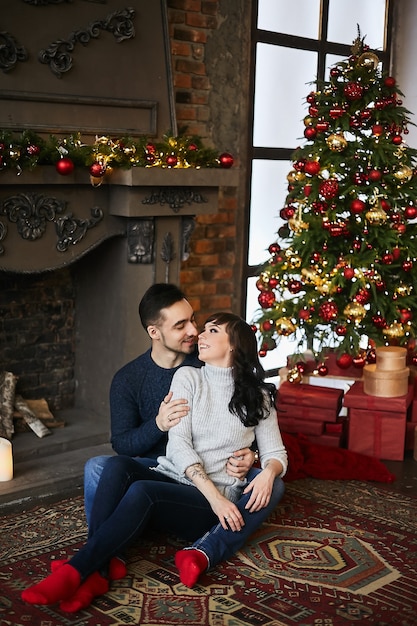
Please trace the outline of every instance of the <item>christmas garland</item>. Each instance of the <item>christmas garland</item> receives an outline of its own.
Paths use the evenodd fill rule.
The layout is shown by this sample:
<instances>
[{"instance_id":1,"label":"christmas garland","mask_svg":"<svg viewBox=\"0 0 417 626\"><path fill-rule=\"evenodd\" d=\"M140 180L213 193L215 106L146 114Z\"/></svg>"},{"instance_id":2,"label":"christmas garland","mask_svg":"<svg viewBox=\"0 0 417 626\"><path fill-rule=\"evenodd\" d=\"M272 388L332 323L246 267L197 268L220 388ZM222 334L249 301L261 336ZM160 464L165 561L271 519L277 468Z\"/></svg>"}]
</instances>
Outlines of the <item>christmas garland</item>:
<instances>
[{"instance_id":1,"label":"christmas garland","mask_svg":"<svg viewBox=\"0 0 417 626\"><path fill-rule=\"evenodd\" d=\"M205 147L200 137L181 134L177 137L165 135L160 142L150 140L145 137L134 139L128 136L117 138L106 136L96 136L94 142L89 144L82 141L80 133L76 133L66 137L58 137L51 135L47 140L29 129L19 133L7 130L0 130L0 170L15 170L19 175L25 170L31 171L40 166L53 164L60 175L70 175L76 167L88 168L90 176L94 181L101 180L115 168L129 169L133 167L188 168L230 168L234 161L232 155L227 152L219 154L212 148Z\"/></svg>"}]
</instances>

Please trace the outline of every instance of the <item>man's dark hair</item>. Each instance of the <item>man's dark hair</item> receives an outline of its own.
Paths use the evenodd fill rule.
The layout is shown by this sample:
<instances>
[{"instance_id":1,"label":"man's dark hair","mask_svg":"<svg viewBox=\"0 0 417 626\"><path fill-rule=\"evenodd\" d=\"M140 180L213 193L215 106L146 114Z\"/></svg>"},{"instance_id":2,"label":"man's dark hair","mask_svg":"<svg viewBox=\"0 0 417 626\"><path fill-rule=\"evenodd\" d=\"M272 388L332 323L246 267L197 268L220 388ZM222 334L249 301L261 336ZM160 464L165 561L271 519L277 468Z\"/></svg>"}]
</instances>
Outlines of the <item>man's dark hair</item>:
<instances>
[{"instance_id":1,"label":"man's dark hair","mask_svg":"<svg viewBox=\"0 0 417 626\"><path fill-rule=\"evenodd\" d=\"M139 315L145 331L149 325L157 324L161 318L161 310L170 307L175 303L184 299L185 299L185 295L176 285L167 283L155 283L145 293L142 298L139 305Z\"/></svg>"}]
</instances>

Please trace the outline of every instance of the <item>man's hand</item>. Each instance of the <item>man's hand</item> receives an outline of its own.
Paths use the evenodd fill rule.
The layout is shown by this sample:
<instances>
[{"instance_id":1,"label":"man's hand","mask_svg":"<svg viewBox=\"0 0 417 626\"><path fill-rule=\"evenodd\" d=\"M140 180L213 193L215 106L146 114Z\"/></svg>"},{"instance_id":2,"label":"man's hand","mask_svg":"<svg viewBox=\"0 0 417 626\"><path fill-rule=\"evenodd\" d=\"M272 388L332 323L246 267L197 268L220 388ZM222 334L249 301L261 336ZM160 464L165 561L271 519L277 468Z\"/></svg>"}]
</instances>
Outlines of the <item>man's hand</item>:
<instances>
[{"instance_id":1,"label":"man's hand","mask_svg":"<svg viewBox=\"0 0 417 626\"><path fill-rule=\"evenodd\" d=\"M243 480L253 465L255 458L255 454L250 448L246 448L235 451L231 457L229 457L226 467L227 474L228 474L241 480Z\"/></svg>"},{"instance_id":2,"label":"man's hand","mask_svg":"<svg viewBox=\"0 0 417 626\"><path fill-rule=\"evenodd\" d=\"M180 399L172 400L172 392L169 392L161 403L159 411L156 417L156 423L158 427L162 432L166 432L180 421L189 411L189 405L185 399Z\"/></svg>"}]
</instances>

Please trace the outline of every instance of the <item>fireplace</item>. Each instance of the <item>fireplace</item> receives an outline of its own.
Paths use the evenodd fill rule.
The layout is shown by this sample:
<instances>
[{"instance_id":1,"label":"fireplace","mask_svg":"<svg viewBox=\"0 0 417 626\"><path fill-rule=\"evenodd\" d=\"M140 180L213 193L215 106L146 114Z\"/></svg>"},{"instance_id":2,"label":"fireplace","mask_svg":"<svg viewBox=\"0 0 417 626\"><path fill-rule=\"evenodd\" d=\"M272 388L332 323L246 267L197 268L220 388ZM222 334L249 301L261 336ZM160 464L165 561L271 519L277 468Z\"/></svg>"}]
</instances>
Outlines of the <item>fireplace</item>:
<instances>
[{"instance_id":1,"label":"fireplace","mask_svg":"<svg viewBox=\"0 0 417 626\"><path fill-rule=\"evenodd\" d=\"M111 379L116 370L150 346L148 338L139 321L138 304L143 292L154 282L178 282L181 263L187 256L196 214L217 212L219 186L235 186L238 171L216 170L138 168L113 173L109 180L98 187L92 186L88 177L75 174L62 180L51 168L38 168L37 172L23 172L21 176L3 171L0 193L0 274L2 319L1 324L0 360L3 370L13 372L18 378L16 391L26 399L45 398L54 414L71 424L93 422L107 440L109 425L108 395Z\"/></svg>"}]
</instances>

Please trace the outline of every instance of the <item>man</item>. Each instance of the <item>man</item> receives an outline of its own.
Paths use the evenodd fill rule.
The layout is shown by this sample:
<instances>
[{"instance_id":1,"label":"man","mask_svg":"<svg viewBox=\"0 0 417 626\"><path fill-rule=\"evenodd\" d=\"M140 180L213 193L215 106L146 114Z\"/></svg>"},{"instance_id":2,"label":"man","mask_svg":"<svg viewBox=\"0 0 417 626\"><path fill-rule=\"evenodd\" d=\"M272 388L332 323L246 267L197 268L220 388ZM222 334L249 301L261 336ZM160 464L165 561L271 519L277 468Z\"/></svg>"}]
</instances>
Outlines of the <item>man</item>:
<instances>
[{"instance_id":1,"label":"man","mask_svg":"<svg viewBox=\"0 0 417 626\"><path fill-rule=\"evenodd\" d=\"M155 465L157 457L165 454L168 430L177 424L188 411L188 405L181 399L172 400L169 391L173 375L179 367L186 365L197 367L202 365L196 354L197 329L192 308L180 289L174 284L153 284L145 293L139 305L139 314L141 321L151 340L151 348L123 367L115 375L110 387L111 443L116 453L131 456L148 466ZM89 523L94 496L101 473L108 456L98 456L86 462L84 480L85 513ZM228 461L227 470L230 475L241 478L245 476L253 464L254 454L250 449L236 450Z\"/></svg>"}]
</instances>

